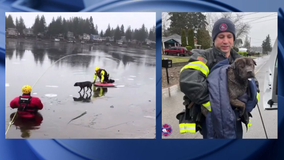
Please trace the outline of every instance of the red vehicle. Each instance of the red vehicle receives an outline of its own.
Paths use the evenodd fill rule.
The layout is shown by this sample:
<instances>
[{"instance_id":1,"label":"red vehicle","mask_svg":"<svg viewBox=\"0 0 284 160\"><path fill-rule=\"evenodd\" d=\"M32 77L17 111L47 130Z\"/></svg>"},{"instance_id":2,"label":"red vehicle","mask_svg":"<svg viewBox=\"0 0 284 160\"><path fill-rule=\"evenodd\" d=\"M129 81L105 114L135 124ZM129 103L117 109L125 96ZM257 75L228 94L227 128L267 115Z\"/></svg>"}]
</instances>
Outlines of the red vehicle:
<instances>
[{"instance_id":1,"label":"red vehicle","mask_svg":"<svg viewBox=\"0 0 284 160\"><path fill-rule=\"evenodd\" d=\"M170 55L183 56L185 56L189 55L189 54L188 50L184 47L172 47L168 49L165 49L164 51L166 55Z\"/></svg>"}]
</instances>

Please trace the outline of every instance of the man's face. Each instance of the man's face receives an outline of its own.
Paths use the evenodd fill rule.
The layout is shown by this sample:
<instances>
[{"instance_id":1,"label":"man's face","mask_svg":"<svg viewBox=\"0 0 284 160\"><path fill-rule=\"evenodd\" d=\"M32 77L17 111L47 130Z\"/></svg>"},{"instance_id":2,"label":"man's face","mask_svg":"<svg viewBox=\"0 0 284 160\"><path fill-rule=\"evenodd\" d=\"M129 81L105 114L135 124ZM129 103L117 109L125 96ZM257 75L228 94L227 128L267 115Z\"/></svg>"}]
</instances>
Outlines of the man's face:
<instances>
[{"instance_id":1,"label":"man's face","mask_svg":"<svg viewBox=\"0 0 284 160\"><path fill-rule=\"evenodd\" d=\"M232 33L228 32L222 32L218 34L215 39L214 43L215 47L222 51L222 52L229 53L234 44L234 38Z\"/></svg>"}]
</instances>

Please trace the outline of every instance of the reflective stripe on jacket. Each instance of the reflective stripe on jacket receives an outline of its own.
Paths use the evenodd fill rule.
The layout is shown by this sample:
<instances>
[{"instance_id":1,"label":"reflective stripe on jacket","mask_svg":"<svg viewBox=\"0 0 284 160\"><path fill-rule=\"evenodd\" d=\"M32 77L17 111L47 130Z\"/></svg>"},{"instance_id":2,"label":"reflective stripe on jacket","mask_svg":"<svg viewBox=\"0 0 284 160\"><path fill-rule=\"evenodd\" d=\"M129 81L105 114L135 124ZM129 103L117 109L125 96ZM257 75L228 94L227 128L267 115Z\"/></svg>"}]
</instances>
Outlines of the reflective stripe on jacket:
<instances>
[{"instance_id":1,"label":"reflective stripe on jacket","mask_svg":"<svg viewBox=\"0 0 284 160\"><path fill-rule=\"evenodd\" d=\"M99 77L101 83L102 83L106 80L108 80L109 74L110 73L105 72L107 71L103 69L99 69L98 75L97 72L94 74L94 81L96 81L96 78Z\"/></svg>"},{"instance_id":2,"label":"reflective stripe on jacket","mask_svg":"<svg viewBox=\"0 0 284 160\"><path fill-rule=\"evenodd\" d=\"M185 93L184 100L184 105L188 105L190 102L194 102L196 104L200 105L207 104L209 101L208 87L206 79L212 67L218 62L227 59L224 55L226 54L215 48L210 48L212 49L202 50L194 50L192 55L189 60L189 63L181 69L180 74L180 86L181 92ZM231 64L236 58L242 57L238 54L238 53L233 50L231 50L231 54L229 59Z\"/></svg>"}]
</instances>

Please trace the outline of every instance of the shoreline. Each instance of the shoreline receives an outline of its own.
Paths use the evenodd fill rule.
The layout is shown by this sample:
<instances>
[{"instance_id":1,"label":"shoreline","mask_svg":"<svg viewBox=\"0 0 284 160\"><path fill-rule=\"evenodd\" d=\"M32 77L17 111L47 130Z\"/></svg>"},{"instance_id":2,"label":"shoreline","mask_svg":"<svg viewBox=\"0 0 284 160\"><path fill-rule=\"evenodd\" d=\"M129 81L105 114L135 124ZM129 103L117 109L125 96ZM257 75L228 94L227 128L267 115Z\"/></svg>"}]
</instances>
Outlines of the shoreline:
<instances>
[{"instance_id":1,"label":"shoreline","mask_svg":"<svg viewBox=\"0 0 284 160\"><path fill-rule=\"evenodd\" d=\"M131 43L120 46L120 45L115 43L109 42L87 42L81 43L81 41L78 41L74 43L73 42L61 41L55 41L51 39L42 39L38 40L34 38L7 38L6 36L5 41L5 46L8 40L9 41L15 41L19 42L34 43L51 44L69 44L80 45L97 46L115 47L122 48L138 49L145 50L155 50L155 48L148 47L144 45L140 46L140 45L131 44ZM110 43L111 45L109 46L105 44Z\"/></svg>"}]
</instances>

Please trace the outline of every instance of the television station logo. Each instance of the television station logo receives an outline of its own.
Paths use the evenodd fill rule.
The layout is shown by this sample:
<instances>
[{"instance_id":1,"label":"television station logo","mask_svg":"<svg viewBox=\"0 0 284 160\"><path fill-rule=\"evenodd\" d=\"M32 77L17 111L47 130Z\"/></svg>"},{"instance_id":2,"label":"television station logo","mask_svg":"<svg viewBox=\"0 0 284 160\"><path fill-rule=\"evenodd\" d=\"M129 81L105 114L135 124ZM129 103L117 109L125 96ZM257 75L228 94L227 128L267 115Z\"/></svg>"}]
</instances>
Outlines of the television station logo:
<instances>
[{"instance_id":1,"label":"television station logo","mask_svg":"<svg viewBox=\"0 0 284 160\"><path fill-rule=\"evenodd\" d=\"M166 137L169 137L167 136L171 135L172 131L172 129L170 125L166 124L165 123L162 127L162 135Z\"/></svg>"}]
</instances>

